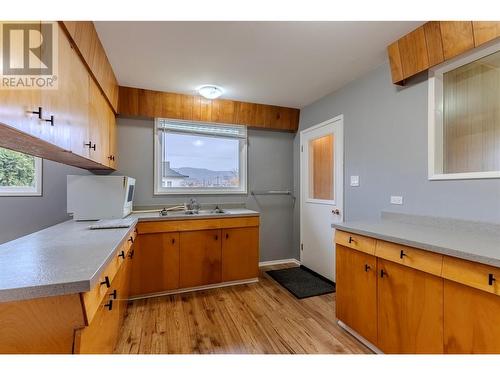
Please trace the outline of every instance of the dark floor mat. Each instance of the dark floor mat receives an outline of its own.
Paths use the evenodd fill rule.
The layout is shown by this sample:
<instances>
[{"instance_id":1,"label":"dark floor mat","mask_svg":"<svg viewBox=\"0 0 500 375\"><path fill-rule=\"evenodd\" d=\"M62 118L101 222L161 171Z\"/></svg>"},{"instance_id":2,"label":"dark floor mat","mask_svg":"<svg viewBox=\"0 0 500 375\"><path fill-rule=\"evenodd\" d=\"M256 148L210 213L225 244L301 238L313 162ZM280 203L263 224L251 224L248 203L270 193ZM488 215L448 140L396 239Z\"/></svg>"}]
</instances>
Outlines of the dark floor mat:
<instances>
[{"instance_id":1,"label":"dark floor mat","mask_svg":"<svg viewBox=\"0 0 500 375\"><path fill-rule=\"evenodd\" d=\"M291 268L267 271L266 273L294 295L296 298L301 299L326 294L335 292L335 284L329 280L303 266Z\"/></svg>"}]
</instances>

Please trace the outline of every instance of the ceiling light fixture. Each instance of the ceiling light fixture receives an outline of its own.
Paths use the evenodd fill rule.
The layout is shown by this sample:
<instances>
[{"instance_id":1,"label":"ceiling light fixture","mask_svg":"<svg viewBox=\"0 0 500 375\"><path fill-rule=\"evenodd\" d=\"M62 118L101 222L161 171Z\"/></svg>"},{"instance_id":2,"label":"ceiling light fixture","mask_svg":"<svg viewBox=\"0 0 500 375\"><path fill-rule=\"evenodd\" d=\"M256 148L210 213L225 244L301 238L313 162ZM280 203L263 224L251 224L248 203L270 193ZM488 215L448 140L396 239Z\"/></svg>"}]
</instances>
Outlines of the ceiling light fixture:
<instances>
[{"instance_id":1,"label":"ceiling light fixture","mask_svg":"<svg viewBox=\"0 0 500 375\"><path fill-rule=\"evenodd\" d=\"M203 85L205 86L201 86L198 90L198 93L202 96L208 99L215 99L219 97L223 94L223 90L219 87L214 85Z\"/></svg>"}]
</instances>

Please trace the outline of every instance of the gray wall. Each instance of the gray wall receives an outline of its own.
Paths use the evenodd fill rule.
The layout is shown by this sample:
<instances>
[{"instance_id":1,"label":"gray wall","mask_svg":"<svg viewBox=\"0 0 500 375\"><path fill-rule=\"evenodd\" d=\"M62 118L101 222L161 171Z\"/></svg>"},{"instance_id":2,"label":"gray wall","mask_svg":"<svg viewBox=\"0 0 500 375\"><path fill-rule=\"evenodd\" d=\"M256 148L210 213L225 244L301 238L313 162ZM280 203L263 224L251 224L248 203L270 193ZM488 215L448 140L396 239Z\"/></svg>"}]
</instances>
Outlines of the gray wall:
<instances>
[{"instance_id":1,"label":"gray wall","mask_svg":"<svg viewBox=\"0 0 500 375\"><path fill-rule=\"evenodd\" d=\"M402 90L391 83L389 67L387 63L364 76L352 82L343 88L302 109L300 119L300 131L340 114L344 114L344 134L345 194L344 211L346 220L354 220L379 217L381 210L436 216L442 216L481 221L500 222L500 179L433 181L427 180L427 80L423 77ZM294 193L299 197L299 132L294 139ZM294 211L294 255L299 256L299 203ZM390 195L403 195L404 205L398 206L389 204ZM360 187L349 187L350 175L360 175Z\"/></svg>"},{"instance_id":2,"label":"gray wall","mask_svg":"<svg viewBox=\"0 0 500 375\"><path fill-rule=\"evenodd\" d=\"M153 196L153 121L124 118L119 118L118 123L118 151L120 156L119 167L121 173L137 179L135 206L157 206L182 203L186 200L186 196ZM209 204L226 203L244 204L247 208L258 210L261 214L261 261L292 258L294 254L292 246L293 200L287 196L264 196L254 197L250 195L213 195L197 197L200 202ZM286 133L254 130L249 130L248 165L248 190L292 189L293 181L293 134Z\"/></svg>"},{"instance_id":3,"label":"gray wall","mask_svg":"<svg viewBox=\"0 0 500 375\"><path fill-rule=\"evenodd\" d=\"M43 162L43 195L40 197L0 197L0 244L69 219L69 217L66 212L66 176L69 174L78 174L89 173L84 170L45 160Z\"/></svg>"}]
</instances>

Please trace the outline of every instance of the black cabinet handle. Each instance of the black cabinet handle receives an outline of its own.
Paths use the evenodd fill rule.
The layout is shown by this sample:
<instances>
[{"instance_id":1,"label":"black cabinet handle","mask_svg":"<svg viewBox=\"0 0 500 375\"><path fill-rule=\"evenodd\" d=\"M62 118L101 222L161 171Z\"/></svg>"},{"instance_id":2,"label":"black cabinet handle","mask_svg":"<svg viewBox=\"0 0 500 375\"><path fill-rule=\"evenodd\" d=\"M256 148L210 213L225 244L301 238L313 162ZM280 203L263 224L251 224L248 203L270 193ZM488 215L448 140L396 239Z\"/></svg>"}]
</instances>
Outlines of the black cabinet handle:
<instances>
[{"instance_id":1,"label":"black cabinet handle","mask_svg":"<svg viewBox=\"0 0 500 375\"><path fill-rule=\"evenodd\" d=\"M387 276L387 272L386 272L383 270L381 270L380 275L381 279L382 278L385 276Z\"/></svg>"},{"instance_id":2,"label":"black cabinet handle","mask_svg":"<svg viewBox=\"0 0 500 375\"><path fill-rule=\"evenodd\" d=\"M495 275L490 273L488 277L488 283L490 286L493 285L493 284L496 280L497 279L493 276Z\"/></svg>"},{"instance_id":3,"label":"black cabinet handle","mask_svg":"<svg viewBox=\"0 0 500 375\"><path fill-rule=\"evenodd\" d=\"M42 107L38 107L38 111L30 111L30 113L35 114L37 114L39 119L42 120L43 118L42 111Z\"/></svg>"},{"instance_id":4,"label":"black cabinet handle","mask_svg":"<svg viewBox=\"0 0 500 375\"><path fill-rule=\"evenodd\" d=\"M349 239L348 243L349 242L350 245L353 241L354 242L353 236L352 238L350 235Z\"/></svg>"},{"instance_id":5,"label":"black cabinet handle","mask_svg":"<svg viewBox=\"0 0 500 375\"><path fill-rule=\"evenodd\" d=\"M217 242L218 238L218 235L215 235L215 239Z\"/></svg>"},{"instance_id":6,"label":"black cabinet handle","mask_svg":"<svg viewBox=\"0 0 500 375\"><path fill-rule=\"evenodd\" d=\"M106 304L104 306L108 308L109 311L111 311L113 306L113 300L108 300L110 301Z\"/></svg>"},{"instance_id":7,"label":"black cabinet handle","mask_svg":"<svg viewBox=\"0 0 500 375\"><path fill-rule=\"evenodd\" d=\"M134 249L133 249L129 252L128 256L131 260L132 259L134 255Z\"/></svg>"},{"instance_id":8,"label":"black cabinet handle","mask_svg":"<svg viewBox=\"0 0 500 375\"><path fill-rule=\"evenodd\" d=\"M84 143L85 148L86 147L89 147L90 150L92 147L92 143L90 140L88 143Z\"/></svg>"},{"instance_id":9,"label":"black cabinet handle","mask_svg":"<svg viewBox=\"0 0 500 375\"><path fill-rule=\"evenodd\" d=\"M229 238L229 234L227 233L226 232L225 238L228 239Z\"/></svg>"},{"instance_id":10,"label":"black cabinet handle","mask_svg":"<svg viewBox=\"0 0 500 375\"><path fill-rule=\"evenodd\" d=\"M134 239L132 236L127 240L133 244L134 243Z\"/></svg>"},{"instance_id":11,"label":"black cabinet handle","mask_svg":"<svg viewBox=\"0 0 500 375\"><path fill-rule=\"evenodd\" d=\"M172 238L172 239L171 243L174 244L175 244L176 240L175 242L175 238Z\"/></svg>"},{"instance_id":12,"label":"black cabinet handle","mask_svg":"<svg viewBox=\"0 0 500 375\"><path fill-rule=\"evenodd\" d=\"M54 126L54 115L52 115L51 114L50 119L44 119L44 121L48 122L52 125L50 126Z\"/></svg>"},{"instance_id":13,"label":"black cabinet handle","mask_svg":"<svg viewBox=\"0 0 500 375\"><path fill-rule=\"evenodd\" d=\"M408 255L404 253L404 250L401 250L400 253L400 259L403 259L404 256L406 256Z\"/></svg>"},{"instance_id":14,"label":"black cabinet handle","mask_svg":"<svg viewBox=\"0 0 500 375\"><path fill-rule=\"evenodd\" d=\"M106 285L109 289L110 285L110 281L108 276L105 276L105 280L100 283L100 285Z\"/></svg>"},{"instance_id":15,"label":"black cabinet handle","mask_svg":"<svg viewBox=\"0 0 500 375\"><path fill-rule=\"evenodd\" d=\"M121 258L125 259L125 253L126 252L122 251L121 252L118 256L119 257L123 257Z\"/></svg>"},{"instance_id":16,"label":"black cabinet handle","mask_svg":"<svg viewBox=\"0 0 500 375\"><path fill-rule=\"evenodd\" d=\"M95 152L96 148L96 144L95 143L89 148L92 148Z\"/></svg>"},{"instance_id":17,"label":"black cabinet handle","mask_svg":"<svg viewBox=\"0 0 500 375\"><path fill-rule=\"evenodd\" d=\"M108 294L115 299L117 298L117 291L118 290L114 289L113 293Z\"/></svg>"},{"instance_id":18,"label":"black cabinet handle","mask_svg":"<svg viewBox=\"0 0 500 375\"><path fill-rule=\"evenodd\" d=\"M116 158L112 155L108 156L108 159L112 161L116 160L114 159Z\"/></svg>"},{"instance_id":19,"label":"black cabinet handle","mask_svg":"<svg viewBox=\"0 0 500 375\"><path fill-rule=\"evenodd\" d=\"M365 268L364 266L365 272L367 272L372 268L367 264L365 264Z\"/></svg>"}]
</instances>

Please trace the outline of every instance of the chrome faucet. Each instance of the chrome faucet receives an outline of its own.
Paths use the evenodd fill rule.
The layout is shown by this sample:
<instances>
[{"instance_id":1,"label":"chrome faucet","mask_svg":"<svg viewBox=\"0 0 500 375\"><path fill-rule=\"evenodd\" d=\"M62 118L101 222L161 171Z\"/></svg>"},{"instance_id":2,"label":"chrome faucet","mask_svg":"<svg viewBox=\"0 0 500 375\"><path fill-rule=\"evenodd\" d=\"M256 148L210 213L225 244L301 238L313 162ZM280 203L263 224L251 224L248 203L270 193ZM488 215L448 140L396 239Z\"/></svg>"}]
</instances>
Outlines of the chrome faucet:
<instances>
[{"instance_id":1,"label":"chrome faucet","mask_svg":"<svg viewBox=\"0 0 500 375\"><path fill-rule=\"evenodd\" d=\"M186 209L187 211L191 211L194 213L198 214L201 207L201 206L195 198L190 198L188 203L185 203Z\"/></svg>"}]
</instances>

